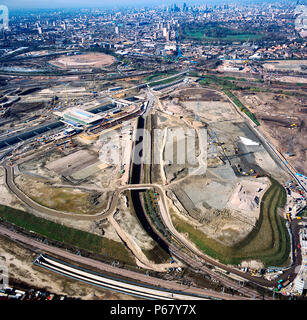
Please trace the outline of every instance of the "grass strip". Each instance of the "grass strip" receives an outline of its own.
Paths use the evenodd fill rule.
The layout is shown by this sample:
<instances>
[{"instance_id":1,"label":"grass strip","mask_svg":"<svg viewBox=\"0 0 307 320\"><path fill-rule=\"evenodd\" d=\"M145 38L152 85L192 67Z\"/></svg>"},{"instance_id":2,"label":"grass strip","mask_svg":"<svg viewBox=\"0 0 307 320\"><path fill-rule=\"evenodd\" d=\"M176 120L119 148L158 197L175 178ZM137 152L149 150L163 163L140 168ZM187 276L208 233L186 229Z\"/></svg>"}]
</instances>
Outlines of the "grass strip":
<instances>
[{"instance_id":1,"label":"grass strip","mask_svg":"<svg viewBox=\"0 0 307 320\"><path fill-rule=\"evenodd\" d=\"M109 239L84 231L68 227L61 224L38 217L26 212L2 205L0 205L0 219L13 224L24 229L53 240L98 254L104 255L112 259L117 260L131 264L135 264L132 256L122 243Z\"/></svg>"},{"instance_id":2,"label":"grass strip","mask_svg":"<svg viewBox=\"0 0 307 320\"><path fill-rule=\"evenodd\" d=\"M278 214L278 208L285 206L286 193L283 187L275 180L271 179L271 185L262 198L260 209L260 215L255 227L246 237L236 244L230 247L222 244L214 239L207 237L202 231L198 230L193 226L181 219L172 213L172 220L175 227L181 233L187 234L190 240L201 250L206 254L226 264L238 264L244 260L253 259L261 260L265 266L282 266L288 263L290 248L290 240L285 220Z\"/></svg>"}]
</instances>

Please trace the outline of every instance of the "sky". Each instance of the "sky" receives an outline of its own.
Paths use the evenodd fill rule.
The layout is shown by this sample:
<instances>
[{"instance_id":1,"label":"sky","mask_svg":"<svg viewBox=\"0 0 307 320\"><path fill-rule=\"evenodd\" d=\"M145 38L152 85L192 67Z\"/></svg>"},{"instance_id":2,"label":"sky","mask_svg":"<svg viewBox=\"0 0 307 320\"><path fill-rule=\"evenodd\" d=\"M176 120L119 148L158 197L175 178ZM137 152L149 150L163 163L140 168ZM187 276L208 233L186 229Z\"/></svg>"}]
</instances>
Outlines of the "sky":
<instances>
[{"instance_id":1,"label":"sky","mask_svg":"<svg viewBox=\"0 0 307 320\"><path fill-rule=\"evenodd\" d=\"M37 9L42 8L64 8L97 7L104 7L125 6L129 5L133 6L160 5L165 4L167 5L175 3L178 5L182 4L185 2L191 5L203 3L214 4L212 3L221 4L231 3L237 2L241 3L246 2L252 2L256 0L235 0L170 0L106 0L0 0L0 4L6 5L10 9L21 9L25 8L28 9L33 8ZM265 2L270 2L270 0L262 0Z\"/></svg>"},{"instance_id":2,"label":"sky","mask_svg":"<svg viewBox=\"0 0 307 320\"><path fill-rule=\"evenodd\" d=\"M112 0L0 0L0 4L6 5L9 9L36 8L69 8L92 7L108 7L132 5L142 6L151 5L155 5L170 4L175 3L179 5L186 1L187 4L212 3L214 2L219 3L228 3L232 0L171 0Z\"/></svg>"},{"instance_id":3,"label":"sky","mask_svg":"<svg viewBox=\"0 0 307 320\"><path fill-rule=\"evenodd\" d=\"M158 4L164 1L158 0L115 0L117 1L111 0L0 0L0 3L12 8L16 9L21 8L67 8L90 7L103 7L107 6L108 7L116 5L130 5L135 4L140 5L153 4L151 3ZM169 3L171 1L165 1Z\"/></svg>"}]
</instances>

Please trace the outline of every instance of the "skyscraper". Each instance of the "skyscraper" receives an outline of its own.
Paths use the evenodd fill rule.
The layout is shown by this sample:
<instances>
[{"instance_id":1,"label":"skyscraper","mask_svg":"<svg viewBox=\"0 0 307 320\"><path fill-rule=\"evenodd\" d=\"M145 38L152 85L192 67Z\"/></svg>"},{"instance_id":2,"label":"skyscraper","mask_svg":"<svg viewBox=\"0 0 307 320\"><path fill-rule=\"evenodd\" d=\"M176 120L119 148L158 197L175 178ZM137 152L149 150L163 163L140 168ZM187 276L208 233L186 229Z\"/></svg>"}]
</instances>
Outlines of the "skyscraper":
<instances>
[{"instance_id":1,"label":"skyscraper","mask_svg":"<svg viewBox=\"0 0 307 320\"><path fill-rule=\"evenodd\" d=\"M0 29L7 30L9 29L9 14L8 7L4 5L0 5L0 21L2 21L2 25L0 22Z\"/></svg>"}]
</instances>

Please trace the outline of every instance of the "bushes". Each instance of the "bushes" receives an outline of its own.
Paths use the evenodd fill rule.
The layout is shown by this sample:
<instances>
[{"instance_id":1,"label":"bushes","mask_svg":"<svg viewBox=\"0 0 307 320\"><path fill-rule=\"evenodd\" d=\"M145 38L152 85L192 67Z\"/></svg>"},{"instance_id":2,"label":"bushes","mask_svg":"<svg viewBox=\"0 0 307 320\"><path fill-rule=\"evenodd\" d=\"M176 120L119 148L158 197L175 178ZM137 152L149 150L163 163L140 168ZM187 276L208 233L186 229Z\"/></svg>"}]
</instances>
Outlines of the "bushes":
<instances>
[{"instance_id":1,"label":"bushes","mask_svg":"<svg viewBox=\"0 0 307 320\"><path fill-rule=\"evenodd\" d=\"M240 110L241 111L245 113L258 127L260 125L259 121L258 121L253 113L245 107L237 97L232 93L228 90L224 90L224 92L237 106Z\"/></svg>"}]
</instances>

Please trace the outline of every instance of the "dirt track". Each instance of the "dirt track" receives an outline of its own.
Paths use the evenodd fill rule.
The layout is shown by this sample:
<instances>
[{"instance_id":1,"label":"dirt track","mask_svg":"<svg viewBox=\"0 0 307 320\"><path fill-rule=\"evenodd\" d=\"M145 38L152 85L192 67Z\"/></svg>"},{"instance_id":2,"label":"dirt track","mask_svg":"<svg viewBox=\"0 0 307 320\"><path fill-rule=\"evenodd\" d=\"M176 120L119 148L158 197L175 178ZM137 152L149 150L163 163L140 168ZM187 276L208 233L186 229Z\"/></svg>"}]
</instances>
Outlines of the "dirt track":
<instances>
[{"instance_id":1,"label":"dirt track","mask_svg":"<svg viewBox=\"0 0 307 320\"><path fill-rule=\"evenodd\" d=\"M61 68L74 68L95 67L97 68L107 66L112 64L115 60L116 59L112 56L101 53L92 53L88 54L79 55L71 56L64 56L59 58L55 60L50 61L50 63Z\"/></svg>"}]
</instances>

